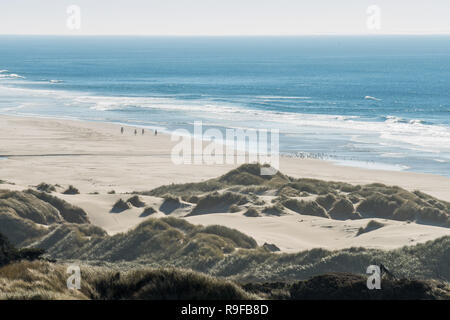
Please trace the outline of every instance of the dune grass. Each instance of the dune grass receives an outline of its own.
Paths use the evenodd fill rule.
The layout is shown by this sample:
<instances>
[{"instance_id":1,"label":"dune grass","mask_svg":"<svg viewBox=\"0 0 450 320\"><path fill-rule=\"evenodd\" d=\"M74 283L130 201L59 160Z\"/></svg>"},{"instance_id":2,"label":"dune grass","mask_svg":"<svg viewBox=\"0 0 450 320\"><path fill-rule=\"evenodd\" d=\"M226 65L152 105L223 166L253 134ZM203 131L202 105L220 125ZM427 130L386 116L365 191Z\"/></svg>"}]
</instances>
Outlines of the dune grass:
<instances>
[{"instance_id":1,"label":"dune grass","mask_svg":"<svg viewBox=\"0 0 450 320\"><path fill-rule=\"evenodd\" d=\"M324 208L319 205L316 201L307 201L303 200L299 201L295 199L287 199L282 202L281 201L282 205L291 210L304 215L309 215L329 218L329 216Z\"/></svg>"},{"instance_id":2,"label":"dune grass","mask_svg":"<svg viewBox=\"0 0 450 320\"><path fill-rule=\"evenodd\" d=\"M396 274L410 278L418 278L450 280L450 237L445 237L423 244L389 251L359 248L352 248L336 251L314 249L293 254L273 253L258 246L255 240L236 230L220 226L195 226L184 220L168 217L159 219L149 218L132 230L109 237L104 230L85 223L67 223L68 216L61 213L68 206L61 200L35 190L27 192L15 192L0 191L0 222L0 231L18 230L7 235L16 241L47 250L50 257L63 260L74 259L92 263L126 264L132 266L146 265L189 268L216 276L238 280L261 281L303 280L315 275L332 272L364 273L368 265L382 263ZM391 187L380 184L360 186L309 179L294 179L278 173L274 176L259 176L260 165L245 165L218 178L194 184L164 186L150 192L163 197L168 209L166 215L180 208L192 215L237 210L242 211L263 201L268 194L273 196L272 207L258 208L262 213L278 215L295 212L336 219L385 218L448 226L450 207L448 203L419 192L410 192L398 187ZM195 202L181 201L195 196ZM308 199L297 199L302 194L308 195ZM374 226L368 224L366 232Z\"/></svg>"},{"instance_id":3,"label":"dune grass","mask_svg":"<svg viewBox=\"0 0 450 320\"><path fill-rule=\"evenodd\" d=\"M318 299L335 300L413 300L450 299L450 293L447 283L440 287L448 287L444 291L439 289L439 284L417 280L401 279L396 280L387 278L383 278L382 283L382 290L369 290L367 287L367 277L348 273L334 273L316 276L310 279L293 284L289 289L290 299L297 300L314 300Z\"/></svg>"},{"instance_id":4,"label":"dune grass","mask_svg":"<svg viewBox=\"0 0 450 320\"><path fill-rule=\"evenodd\" d=\"M131 197L125 202L132 204L131 205L138 208L145 207L146 204L139 198L140 197L136 195Z\"/></svg>"},{"instance_id":5,"label":"dune grass","mask_svg":"<svg viewBox=\"0 0 450 320\"><path fill-rule=\"evenodd\" d=\"M33 195L25 192L0 190L0 211L8 211L20 217L40 224L47 225L57 222L59 222L63 220L58 210L48 203L39 199Z\"/></svg>"},{"instance_id":6,"label":"dune grass","mask_svg":"<svg viewBox=\"0 0 450 320\"><path fill-rule=\"evenodd\" d=\"M383 290L368 290L366 286L366 276L347 273L332 273L324 274L300 281L242 282L235 282L180 268L158 268L140 267L126 271L119 268L97 267L81 264L81 290L68 290L67 285L67 268L70 264L58 264L40 261L22 261L9 264L0 268L0 299L43 300L149 300L237 300L268 299L303 300L312 299L367 300L390 299L450 299L450 286L446 282L403 279L383 279Z\"/></svg>"},{"instance_id":7,"label":"dune grass","mask_svg":"<svg viewBox=\"0 0 450 320\"><path fill-rule=\"evenodd\" d=\"M75 195L80 193L78 189L71 185L69 185L69 186L63 193L63 194L70 195Z\"/></svg>"},{"instance_id":8,"label":"dune grass","mask_svg":"<svg viewBox=\"0 0 450 320\"><path fill-rule=\"evenodd\" d=\"M23 262L10 264L0 268L0 299L51 300L70 300L74 299L83 300L89 299L108 300L154 300L231 300L254 299L258 296L246 292L235 283L187 270L170 268L164 269L141 268L137 270L124 271L114 271L104 268L81 265L81 290L68 290L67 285L68 274L66 273L68 265L64 264L56 264L45 262Z\"/></svg>"},{"instance_id":9,"label":"dune grass","mask_svg":"<svg viewBox=\"0 0 450 320\"><path fill-rule=\"evenodd\" d=\"M42 192L51 193L51 192L55 192L56 190L55 186L43 182L36 186L36 189Z\"/></svg>"},{"instance_id":10,"label":"dune grass","mask_svg":"<svg viewBox=\"0 0 450 320\"><path fill-rule=\"evenodd\" d=\"M153 207L146 207L142 213L141 212L140 217L147 217L157 212Z\"/></svg>"},{"instance_id":11,"label":"dune grass","mask_svg":"<svg viewBox=\"0 0 450 320\"><path fill-rule=\"evenodd\" d=\"M77 223L81 224L85 223L89 223L89 219L87 213L81 208L74 206L67 202L63 200L43 192L37 192L33 190L29 189L26 192L31 194L43 201L48 203L58 210L61 215L65 221L72 223Z\"/></svg>"},{"instance_id":12,"label":"dune grass","mask_svg":"<svg viewBox=\"0 0 450 320\"><path fill-rule=\"evenodd\" d=\"M245 195L237 193L231 192L220 193L214 192L216 193L211 193L199 199L196 205L192 211L189 216L207 213L218 212L228 212L231 206L236 205L242 205L250 201Z\"/></svg>"},{"instance_id":13,"label":"dune grass","mask_svg":"<svg viewBox=\"0 0 450 320\"><path fill-rule=\"evenodd\" d=\"M253 207L249 207L245 213L244 212L244 216L249 217L259 217L260 215L259 211L257 211L259 210Z\"/></svg>"},{"instance_id":14,"label":"dune grass","mask_svg":"<svg viewBox=\"0 0 450 320\"><path fill-rule=\"evenodd\" d=\"M450 227L450 203L436 199L419 191L411 192L395 186L387 186L379 183L364 185L352 185L347 183L303 178L297 179L289 177L279 172L272 176L264 176L260 174L263 166L256 164L245 164L219 177L196 183L166 185L140 194L163 197L166 193L181 198L188 202L196 204L190 215L230 211L230 207L236 210L234 206L239 205L226 197L231 198L230 194L245 196L255 205L264 205L265 203L260 197L267 194L273 194L279 197L272 202L280 202L286 207L298 213L318 216L341 220L367 218L383 218ZM315 197L315 201L307 200L298 200L299 197Z\"/></svg>"},{"instance_id":15,"label":"dune grass","mask_svg":"<svg viewBox=\"0 0 450 320\"><path fill-rule=\"evenodd\" d=\"M297 179L286 176L279 172L272 176L265 176L259 175L263 166L257 164L245 164L217 178L195 183L166 185L144 193L154 196L162 196L168 193L186 200L197 205L192 211L191 215L219 212L226 212L237 203L228 203L226 197L232 198L229 193L245 196L255 205L265 205L259 197L264 194L273 194L278 196L274 203L280 202L286 207L298 213L320 216L339 220L369 218L383 218L450 227L450 203L434 198L419 191L411 192L395 186L387 186L379 183L364 185L352 185L347 183L303 178ZM299 201L298 197L315 197L315 201L307 200ZM191 202L189 197L195 197Z\"/></svg>"},{"instance_id":16,"label":"dune grass","mask_svg":"<svg viewBox=\"0 0 450 320\"><path fill-rule=\"evenodd\" d=\"M122 212L131 208L131 204L128 204L130 203L124 201L123 199L118 199L114 204L110 212L114 213L118 213Z\"/></svg>"},{"instance_id":17,"label":"dune grass","mask_svg":"<svg viewBox=\"0 0 450 320\"><path fill-rule=\"evenodd\" d=\"M364 228L363 227L359 228L358 232L357 232L356 236L376 230L381 228L384 227L384 224L376 221L374 220L370 220Z\"/></svg>"}]
</instances>

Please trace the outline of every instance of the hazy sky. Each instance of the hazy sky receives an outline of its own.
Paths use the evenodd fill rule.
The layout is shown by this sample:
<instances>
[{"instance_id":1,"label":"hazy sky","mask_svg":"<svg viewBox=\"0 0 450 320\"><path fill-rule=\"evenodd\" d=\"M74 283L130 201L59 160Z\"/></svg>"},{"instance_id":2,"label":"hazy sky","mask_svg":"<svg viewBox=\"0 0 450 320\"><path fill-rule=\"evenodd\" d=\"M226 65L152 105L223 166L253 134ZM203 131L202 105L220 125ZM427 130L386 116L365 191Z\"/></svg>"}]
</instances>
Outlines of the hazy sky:
<instances>
[{"instance_id":1,"label":"hazy sky","mask_svg":"<svg viewBox=\"0 0 450 320\"><path fill-rule=\"evenodd\" d=\"M0 34L118 34L155 35L281 35L322 34L345 34L450 33L450 0L271 0L68 0L0 0ZM70 5L77 5L81 10L80 29L70 29L67 25L68 14L66 9ZM367 8L371 5L377 5L381 10L379 30L368 28L366 23L368 18Z\"/></svg>"}]
</instances>

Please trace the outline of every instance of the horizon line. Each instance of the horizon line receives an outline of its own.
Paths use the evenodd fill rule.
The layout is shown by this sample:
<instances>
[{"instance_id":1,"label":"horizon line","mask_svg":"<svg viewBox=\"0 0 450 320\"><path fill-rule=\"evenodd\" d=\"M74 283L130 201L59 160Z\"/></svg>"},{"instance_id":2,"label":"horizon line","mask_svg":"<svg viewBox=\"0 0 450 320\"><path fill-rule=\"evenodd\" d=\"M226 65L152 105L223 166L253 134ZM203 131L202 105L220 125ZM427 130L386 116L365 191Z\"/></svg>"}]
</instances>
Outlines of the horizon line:
<instances>
[{"instance_id":1,"label":"horizon line","mask_svg":"<svg viewBox=\"0 0 450 320\"><path fill-rule=\"evenodd\" d=\"M385 36L429 36L450 35L450 31L446 32L436 33L369 33L325 33L291 34L130 34L90 34L76 33L42 34L29 34L25 33L9 34L5 33L5 34L0 33L0 36L66 36L70 37L87 36L94 36L92 37L101 36L123 36L146 37L291 37L314 36Z\"/></svg>"}]
</instances>

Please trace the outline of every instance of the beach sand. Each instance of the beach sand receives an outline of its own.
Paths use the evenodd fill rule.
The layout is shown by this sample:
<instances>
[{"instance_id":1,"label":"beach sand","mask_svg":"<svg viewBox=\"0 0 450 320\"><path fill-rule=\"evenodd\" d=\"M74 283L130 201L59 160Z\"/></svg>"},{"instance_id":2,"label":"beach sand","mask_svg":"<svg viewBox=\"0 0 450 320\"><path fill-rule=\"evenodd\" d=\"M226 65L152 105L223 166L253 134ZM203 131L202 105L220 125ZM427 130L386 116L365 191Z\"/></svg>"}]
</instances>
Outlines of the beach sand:
<instances>
[{"instance_id":1,"label":"beach sand","mask_svg":"<svg viewBox=\"0 0 450 320\"><path fill-rule=\"evenodd\" d=\"M169 135L159 134L155 136L148 129L144 135L134 135L134 128L126 126L124 134L120 133L120 125L104 123L24 117L0 116L0 158L0 173L0 179L9 183L0 184L0 189L22 190L43 182L61 185L61 190L72 184L81 191L79 195L56 195L86 210L93 224L102 227L111 234L128 230L144 219L139 217L141 210L135 208L119 214L113 214L109 212L114 202L120 198L126 199L131 196L123 194L135 191L150 190L161 185L173 183L196 182L219 176L239 165L176 165L171 160L171 151L176 142L172 142ZM391 248L430 240L450 233L449 229L388 220L386 227L355 238L355 230L367 224L367 220L347 221L337 221L299 215L289 215L285 217L263 217L254 219L236 215L213 214L187 218L191 222L201 224L221 224L238 229L255 238L259 244L266 242L274 243L285 251L296 251L314 247L337 248L360 246ZM373 170L336 165L327 161L281 157L280 162L280 171L293 177L304 177L347 182L354 184L381 183L400 186L408 190L419 190L446 201L450 201L450 179L442 176L405 172ZM160 199L145 197L145 201L157 206ZM113 189L117 194L108 194Z\"/></svg>"}]
</instances>

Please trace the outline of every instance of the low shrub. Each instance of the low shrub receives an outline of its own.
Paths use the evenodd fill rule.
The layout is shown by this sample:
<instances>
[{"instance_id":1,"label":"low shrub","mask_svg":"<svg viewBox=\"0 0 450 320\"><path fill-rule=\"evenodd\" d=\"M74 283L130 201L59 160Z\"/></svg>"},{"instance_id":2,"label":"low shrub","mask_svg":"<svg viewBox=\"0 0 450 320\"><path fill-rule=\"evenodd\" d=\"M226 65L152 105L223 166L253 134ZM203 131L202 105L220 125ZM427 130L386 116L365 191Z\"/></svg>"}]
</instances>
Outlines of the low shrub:
<instances>
[{"instance_id":1,"label":"low shrub","mask_svg":"<svg viewBox=\"0 0 450 320\"><path fill-rule=\"evenodd\" d=\"M63 192L63 194L70 195L75 195L80 193L78 189L71 185Z\"/></svg>"}]
</instances>

